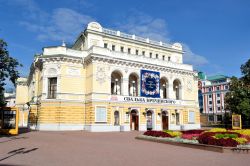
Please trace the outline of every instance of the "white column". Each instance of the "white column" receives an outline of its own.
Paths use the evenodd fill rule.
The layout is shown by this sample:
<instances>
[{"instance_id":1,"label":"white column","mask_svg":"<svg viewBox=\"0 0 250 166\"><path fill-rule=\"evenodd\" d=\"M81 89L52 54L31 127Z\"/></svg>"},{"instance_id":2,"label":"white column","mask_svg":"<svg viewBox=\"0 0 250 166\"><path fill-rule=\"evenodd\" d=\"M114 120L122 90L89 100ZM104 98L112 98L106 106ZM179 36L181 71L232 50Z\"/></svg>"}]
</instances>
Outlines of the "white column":
<instances>
[{"instance_id":1,"label":"white column","mask_svg":"<svg viewBox=\"0 0 250 166\"><path fill-rule=\"evenodd\" d=\"M128 96L128 78L123 78L122 86L123 88L122 87L123 93L124 96Z\"/></svg>"},{"instance_id":2,"label":"white column","mask_svg":"<svg viewBox=\"0 0 250 166\"><path fill-rule=\"evenodd\" d=\"M175 94L173 90L173 84L169 84L169 91L168 89L169 93L169 98L171 99L175 99Z\"/></svg>"}]
</instances>

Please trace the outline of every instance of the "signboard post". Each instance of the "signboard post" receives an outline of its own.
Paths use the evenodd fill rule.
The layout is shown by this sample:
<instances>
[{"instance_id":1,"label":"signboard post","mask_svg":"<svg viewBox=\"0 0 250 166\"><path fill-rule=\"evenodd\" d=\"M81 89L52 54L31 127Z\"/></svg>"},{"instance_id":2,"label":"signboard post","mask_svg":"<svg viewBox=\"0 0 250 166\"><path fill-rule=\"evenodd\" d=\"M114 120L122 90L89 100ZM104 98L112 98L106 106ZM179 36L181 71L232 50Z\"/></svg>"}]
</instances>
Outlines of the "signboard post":
<instances>
[{"instance_id":1,"label":"signboard post","mask_svg":"<svg viewBox=\"0 0 250 166\"><path fill-rule=\"evenodd\" d=\"M16 135L18 134L18 121L19 113L17 109L16 108L4 107L0 109L0 114L1 114L0 118L1 116L0 132L5 134Z\"/></svg>"},{"instance_id":2,"label":"signboard post","mask_svg":"<svg viewBox=\"0 0 250 166\"><path fill-rule=\"evenodd\" d=\"M242 129L241 115L235 114L233 114L232 117L232 129Z\"/></svg>"}]
</instances>

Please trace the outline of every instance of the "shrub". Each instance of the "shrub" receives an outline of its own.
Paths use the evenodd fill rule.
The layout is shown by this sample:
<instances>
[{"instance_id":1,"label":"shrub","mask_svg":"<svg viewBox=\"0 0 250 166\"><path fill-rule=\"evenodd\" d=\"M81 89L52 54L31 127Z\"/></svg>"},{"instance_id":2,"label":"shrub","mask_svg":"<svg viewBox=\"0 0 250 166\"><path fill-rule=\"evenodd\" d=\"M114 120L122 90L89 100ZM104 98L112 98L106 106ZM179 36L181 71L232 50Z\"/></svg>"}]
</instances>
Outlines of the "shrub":
<instances>
[{"instance_id":1,"label":"shrub","mask_svg":"<svg viewBox=\"0 0 250 166\"><path fill-rule=\"evenodd\" d=\"M230 130L231 132L235 132L243 135L250 136L250 129L243 129L241 130Z\"/></svg>"},{"instance_id":2,"label":"shrub","mask_svg":"<svg viewBox=\"0 0 250 166\"><path fill-rule=\"evenodd\" d=\"M215 136L214 137L218 139L225 138L223 139L230 138L236 138L239 136L236 134L215 134Z\"/></svg>"},{"instance_id":3,"label":"shrub","mask_svg":"<svg viewBox=\"0 0 250 166\"><path fill-rule=\"evenodd\" d=\"M238 142L238 144L245 144L249 141L245 138L239 137L241 138L234 138L232 139Z\"/></svg>"},{"instance_id":4,"label":"shrub","mask_svg":"<svg viewBox=\"0 0 250 166\"><path fill-rule=\"evenodd\" d=\"M206 130L185 130L187 131L182 131L183 134L200 134Z\"/></svg>"},{"instance_id":5,"label":"shrub","mask_svg":"<svg viewBox=\"0 0 250 166\"><path fill-rule=\"evenodd\" d=\"M245 138L247 141L247 143L250 143L250 136L244 135L242 135L241 138Z\"/></svg>"},{"instance_id":6,"label":"shrub","mask_svg":"<svg viewBox=\"0 0 250 166\"><path fill-rule=\"evenodd\" d=\"M183 134L182 137L184 139L192 140L196 140L197 136L198 138L200 134Z\"/></svg>"},{"instance_id":7,"label":"shrub","mask_svg":"<svg viewBox=\"0 0 250 166\"><path fill-rule=\"evenodd\" d=\"M239 143L235 140L232 138L215 138L215 135L219 135L220 134L224 136L225 135L236 135L234 136L238 137L242 136L238 133L232 132L206 132L202 134L197 138L199 139L197 139L199 143L203 144L214 145L220 146L233 147L237 146Z\"/></svg>"},{"instance_id":8,"label":"shrub","mask_svg":"<svg viewBox=\"0 0 250 166\"><path fill-rule=\"evenodd\" d=\"M164 130L165 133L167 133L173 137L181 137L182 133L178 131Z\"/></svg>"},{"instance_id":9,"label":"shrub","mask_svg":"<svg viewBox=\"0 0 250 166\"><path fill-rule=\"evenodd\" d=\"M159 131L146 131L144 134L144 135L156 137L173 137L171 135L165 132Z\"/></svg>"},{"instance_id":10,"label":"shrub","mask_svg":"<svg viewBox=\"0 0 250 166\"><path fill-rule=\"evenodd\" d=\"M227 132L227 130L223 128L215 128L208 130L208 132Z\"/></svg>"},{"instance_id":11,"label":"shrub","mask_svg":"<svg viewBox=\"0 0 250 166\"><path fill-rule=\"evenodd\" d=\"M208 145L225 146L223 147L235 147L239 144L238 143L237 141L232 139L233 138L222 139L224 138L220 139L216 139L212 137L209 137L208 140Z\"/></svg>"}]
</instances>

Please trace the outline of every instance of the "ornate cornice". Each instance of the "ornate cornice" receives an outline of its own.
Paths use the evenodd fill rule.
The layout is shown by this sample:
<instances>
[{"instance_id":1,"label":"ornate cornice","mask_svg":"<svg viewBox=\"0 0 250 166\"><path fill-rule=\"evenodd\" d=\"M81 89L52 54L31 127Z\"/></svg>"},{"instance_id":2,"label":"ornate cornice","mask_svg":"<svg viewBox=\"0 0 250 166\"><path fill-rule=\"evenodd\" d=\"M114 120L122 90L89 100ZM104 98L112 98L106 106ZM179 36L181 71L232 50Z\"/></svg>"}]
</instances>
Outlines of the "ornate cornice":
<instances>
[{"instance_id":1,"label":"ornate cornice","mask_svg":"<svg viewBox=\"0 0 250 166\"><path fill-rule=\"evenodd\" d=\"M41 56L39 59L43 60L41 61L45 63L52 62L65 62L74 63L78 63L82 64L83 63L83 59L79 57L75 57L64 55L55 55L51 56Z\"/></svg>"},{"instance_id":2,"label":"ornate cornice","mask_svg":"<svg viewBox=\"0 0 250 166\"><path fill-rule=\"evenodd\" d=\"M115 59L111 57L106 56L102 56L93 54L91 54L85 58L84 61L84 65L87 65L94 62L101 62L108 63L114 65L118 65L130 67L147 69L152 70L167 72L184 75L196 76L196 72L194 71L190 71L176 68L172 68L164 66L157 65L151 64L150 63L146 64L141 62L130 61L122 59Z\"/></svg>"}]
</instances>

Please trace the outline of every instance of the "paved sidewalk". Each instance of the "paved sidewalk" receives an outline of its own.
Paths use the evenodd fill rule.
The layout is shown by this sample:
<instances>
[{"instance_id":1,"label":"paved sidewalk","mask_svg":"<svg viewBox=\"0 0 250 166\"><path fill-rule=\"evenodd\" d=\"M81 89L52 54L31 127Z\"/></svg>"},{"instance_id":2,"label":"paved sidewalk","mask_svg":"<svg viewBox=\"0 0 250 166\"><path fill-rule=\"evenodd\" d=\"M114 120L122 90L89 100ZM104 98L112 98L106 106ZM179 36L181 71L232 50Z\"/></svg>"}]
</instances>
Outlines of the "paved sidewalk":
<instances>
[{"instance_id":1,"label":"paved sidewalk","mask_svg":"<svg viewBox=\"0 0 250 166\"><path fill-rule=\"evenodd\" d=\"M171 145L149 142L133 139L141 132L93 133L77 131L78 132L31 132L20 135L16 137L0 137L0 166L4 165L11 166L18 166L22 165L29 166L48 166L52 165L57 166L72 166L76 165L93 166L129 166L127 165L136 166L177 166L181 165L188 166L222 166L249 165L250 161L250 154L225 154L181 147Z\"/></svg>"}]
</instances>

